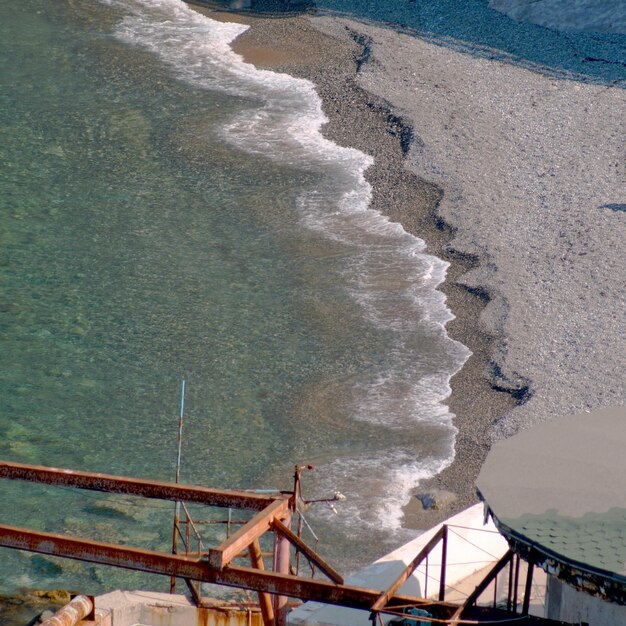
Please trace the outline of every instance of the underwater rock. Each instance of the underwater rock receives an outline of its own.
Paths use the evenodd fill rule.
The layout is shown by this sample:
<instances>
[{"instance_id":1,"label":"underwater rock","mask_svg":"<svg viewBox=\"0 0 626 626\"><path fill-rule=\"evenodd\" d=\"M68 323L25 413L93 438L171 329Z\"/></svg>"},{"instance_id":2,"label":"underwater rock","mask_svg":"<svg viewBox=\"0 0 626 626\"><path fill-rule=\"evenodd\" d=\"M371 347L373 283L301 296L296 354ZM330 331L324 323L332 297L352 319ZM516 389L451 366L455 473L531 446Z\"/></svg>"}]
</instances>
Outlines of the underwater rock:
<instances>
[{"instance_id":1,"label":"underwater rock","mask_svg":"<svg viewBox=\"0 0 626 626\"><path fill-rule=\"evenodd\" d=\"M446 508L453 504L457 497L455 494L449 491L437 489L417 494L414 497L421 503L423 510L441 510Z\"/></svg>"}]
</instances>

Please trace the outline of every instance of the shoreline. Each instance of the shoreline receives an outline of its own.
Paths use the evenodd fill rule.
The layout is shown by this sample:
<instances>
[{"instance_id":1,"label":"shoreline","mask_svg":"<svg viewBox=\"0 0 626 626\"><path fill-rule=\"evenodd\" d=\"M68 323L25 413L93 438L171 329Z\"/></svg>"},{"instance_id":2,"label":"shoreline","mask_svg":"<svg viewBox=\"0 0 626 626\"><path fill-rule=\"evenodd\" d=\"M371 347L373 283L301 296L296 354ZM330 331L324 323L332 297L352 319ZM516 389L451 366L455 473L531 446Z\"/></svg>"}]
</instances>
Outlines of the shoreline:
<instances>
[{"instance_id":1,"label":"shoreline","mask_svg":"<svg viewBox=\"0 0 626 626\"><path fill-rule=\"evenodd\" d=\"M235 51L257 67L290 74L313 82L323 103L323 110L329 121L322 129L324 136L340 145L357 149L374 157L374 165L367 170L366 177L373 190L372 207L402 225L406 231L426 241L427 252L449 262L445 281L437 288L447 296L447 305L456 317L445 326L449 336L470 348L472 355L450 382L452 392L446 401L458 430L454 462L441 473L421 482L419 491L441 494L435 509L424 509L417 498L412 498L405 508L405 528L425 529L476 502L474 482L489 448L489 431L492 423L517 404L509 393L494 390L484 373L496 340L481 328L479 317L484 305L482 298L457 283L457 279L477 265L477 260L448 253L447 247L453 236L452 230L437 216L437 208L443 194L442 190L405 169L404 164L411 131L383 100L370 94L357 84L356 80L366 44L355 29L339 39L319 31L306 16L274 19L207 10L191 5L214 19L243 23L251 27L231 44Z\"/></svg>"},{"instance_id":2,"label":"shoreline","mask_svg":"<svg viewBox=\"0 0 626 626\"><path fill-rule=\"evenodd\" d=\"M365 175L373 188L372 206L427 243L426 252L451 263L440 287L455 318L445 326L450 337L466 345L474 353L452 380L448 404L458 431L454 462L438 475L421 483L419 492L444 491L439 510L424 510L415 497L405 509L405 527L426 529L476 501L475 480L492 442L552 417L625 402L626 384L621 374L626 368L626 327L614 321L625 311L620 285L625 276L619 251L626 237L622 181L625 177L620 138L626 130L618 112L626 105L625 92L618 87L574 80L460 51L382 27L339 17L290 16L276 19L195 8L215 19L242 22L252 27L233 42L233 49L258 67L306 78L315 84L328 120L321 132L333 142L369 153L376 160Z\"/></svg>"}]
</instances>

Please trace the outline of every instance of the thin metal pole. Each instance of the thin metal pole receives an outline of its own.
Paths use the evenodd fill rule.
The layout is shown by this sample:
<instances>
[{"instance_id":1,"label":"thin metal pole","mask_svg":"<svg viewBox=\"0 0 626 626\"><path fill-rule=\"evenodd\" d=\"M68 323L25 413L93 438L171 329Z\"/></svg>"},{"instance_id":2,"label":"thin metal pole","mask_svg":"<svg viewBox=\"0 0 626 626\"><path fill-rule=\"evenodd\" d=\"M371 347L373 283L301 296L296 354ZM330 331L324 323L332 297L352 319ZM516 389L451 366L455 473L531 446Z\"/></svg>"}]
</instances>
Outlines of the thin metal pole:
<instances>
[{"instance_id":1,"label":"thin metal pole","mask_svg":"<svg viewBox=\"0 0 626 626\"><path fill-rule=\"evenodd\" d=\"M180 482L180 469L181 461L182 439L183 420L184 412L185 393L186 381L183 379L181 383L180 409L179 416L178 446L177 456L176 471L176 478L175 482L178 483Z\"/></svg>"},{"instance_id":2,"label":"thin metal pole","mask_svg":"<svg viewBox=\"0 0 626 626\"><path fill-rule=\"evenodd\" d=\"M447 558L448 536L448 527L445 523L443 526L442 545L442 554L441 567L440 580L439 597L439 601L443 601L445 597L446 580Z\"/></svg>"},{"instance_id":3,"label":"thin metal pole","mask_svg":"<svg viewBox=\"0 0 626 626\"><path fill-rule=\"evenodd\" d=\"M514 581L513 602L513 612L517 614L518 596L519 581L520 565L520 559L519 555L516 556L515 567Z\"/></svg>"},{"instance_id":4,"label":"thin metal pole","mask_svg":"<svg viewBox=\"0 0 626 626\"><path fill-rule=\"evenodd\" d=\"M515 555L513 554L509 563L508 574L508 581L507 604L507 610L510 611L512 610L512 604L513 582L513 568Z\"/></svg>"},{"instance_id":5,"label":"thin metal pole","mask_svg":"<svg viewBox=\"0 0 626 626\"><path fill-rule=\"evenodd\" d=\"M180 468L181 462L182 438L185 392L186 381L183 378L181 385L179 420L178 439L178 444L175 481L177 485L180 481ZM174 524L172 542L172 554L178 554L178 537L179 527L180 505L180 501L175 501ZM176 587L176 579L173 575L170 580L170 593L175 593Z\"/></svg>"},{"instance_id":6,"label":"thin metal pole","mask_svg":"<svg viewBox=\"0 0 626 626\"><path fill-rule=\"evenodd\" d=\"M298 526L297 535L300 539L302 537L303 523L303 519L300 513L298 521ZM299 569L300 551L296 549L295 558L295 565L296 575L300 574L299 573Z\"/></svg>"},{"instance_id":7,"label":"thin metal pole","mask_svg":"<svg viewBox=\"0 0 626 626\"><path fill-rule=\"evenodd\" d=\"M525 587L523 604L522 609L522 615L528 615L529 613L531 599L532 587L534 564L529 561L528 566Z\"/></svg>"}]
</instances>

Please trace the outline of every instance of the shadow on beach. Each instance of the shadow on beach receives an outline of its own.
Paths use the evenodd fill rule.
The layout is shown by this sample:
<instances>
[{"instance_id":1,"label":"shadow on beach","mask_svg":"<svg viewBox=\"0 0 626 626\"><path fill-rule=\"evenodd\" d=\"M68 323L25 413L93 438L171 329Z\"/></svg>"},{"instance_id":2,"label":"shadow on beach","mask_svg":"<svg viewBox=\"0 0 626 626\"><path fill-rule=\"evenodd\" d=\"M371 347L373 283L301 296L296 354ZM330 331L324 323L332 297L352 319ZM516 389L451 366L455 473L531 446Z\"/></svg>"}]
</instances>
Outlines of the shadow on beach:
<instances>
[{"instance_id":1,"label":"shadow on beach","mask_svg":"<svg viewBox=\"0 0 626 626\"><path fill-rule=\"evenodd\" d=\"M313 0L190 0L190 4L207 7L229 12L252 15L259 15L265 17L278 17L293 16L309 12L315 12L317 3Z\"/></svg>"},{"instance_id":2,"label":"shadow on beach","mask_svg":"<svg viewBox=\"0 0 626 626\"><path fill-rule=\"evenodd\" d=\"M192 0L196 4L231 12L274 17L292 16L304 13L350 17L386 25L398 31L427 38L435 43L447 46L475 55L529 67L559 77L581 80L588 82L611 84L626 82L626 60L623 53L626 43L626 35L620 32L586 30L585 22L565 19L559 28L517 20L492 8L487 0L437 0L426 2L415 1L400 3L390 0L373 3L367 0Z\"/></svg>"}]
</instances>

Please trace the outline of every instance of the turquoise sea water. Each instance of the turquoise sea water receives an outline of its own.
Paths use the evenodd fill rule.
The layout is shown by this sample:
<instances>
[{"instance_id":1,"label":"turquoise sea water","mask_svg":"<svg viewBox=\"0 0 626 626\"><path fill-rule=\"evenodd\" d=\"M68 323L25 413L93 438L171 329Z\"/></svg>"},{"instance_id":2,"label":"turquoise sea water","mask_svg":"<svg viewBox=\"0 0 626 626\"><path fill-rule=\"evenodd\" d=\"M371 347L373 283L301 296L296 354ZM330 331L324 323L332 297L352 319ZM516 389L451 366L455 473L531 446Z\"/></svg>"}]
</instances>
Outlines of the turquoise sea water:
<instances>
[{"instance_id":1,"label":"turquoise sea water","mask_svg":"<svg viewBox=\"0 0 626 626\"><path fill-rule=\"evenodd\" d=\"M289 488L294 463L314 462L319 468L307 478L310 496L324 497L339 489L349 497L336 518L327 508L310 512L323 546L345 570L386 550L384 530L401 526L400 508L421 477L433 474L451 460L455 431L444 403L449 379L467 357L467 349L448 339L442 325L451 317L436 286L443 279L446 264L423 253L423 243L368 209L369 187L362 177L370 157L324 141L318 131L323 118L312 85L248 67L230 52L227 44L242 28L210 21L176 1L112 3L27 1L1 7L2 50L0 304L3 356L0 371L0 459L168 480L174 479L180 378L188 379L182 481L226 488ZM2 481L1 523L167 550L171 535L172 505ZM1 590L25 586L78 588L86 592L141 585L165 590L167 581L6 550L0 551Z\"/></svg>"},{"instance_id":2,"label":"turquoise sea water","mask_svg":"<svg viewBox=\"0 0 626 626\"><path fill-rule=\"evenodd\" d=\"M2 100L0 133L0 323L2 327L2 360L0 368L0 459L171 480L175 470L179 383L188 379L182 481L226 488L288 488L294 462L316 464L304 483L310 497L328 497L337 489L347 496L335 515L323 506L310 510L310 520L321 539L320 550L344 571L375 558L406 538L400 510L421 478L439 471L452 459L455 431L445 403L449 380L469 355L465 348L447 337L443 326L452 317L436 287L445 276L446 264L426 254L422 242L368 209L370 190L362 175L372 160L360 152L340 148L320 137L321 107L311 84L246 66L227 46L243 27L213 22L175 0L29 1L0 5ZM5 482L0 483L0 522L167 550L171 535L172 505ZM168 581L0 549L0 591L24 587L73 587L92 594L119 587L168 588ZM441 35L472 39L450 26L466 24L445 2L418 4L421 22L405 25ZM341 4L359 16L402 23L407 13L403 3ZM477 12L473 32L479 45L497 45L488 37ZM619 40L619 35L601 35L595 53ZM514 22L497 13L498 23Z\"/></svg>"}]
</instances>

